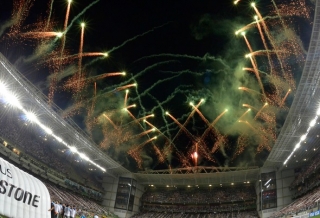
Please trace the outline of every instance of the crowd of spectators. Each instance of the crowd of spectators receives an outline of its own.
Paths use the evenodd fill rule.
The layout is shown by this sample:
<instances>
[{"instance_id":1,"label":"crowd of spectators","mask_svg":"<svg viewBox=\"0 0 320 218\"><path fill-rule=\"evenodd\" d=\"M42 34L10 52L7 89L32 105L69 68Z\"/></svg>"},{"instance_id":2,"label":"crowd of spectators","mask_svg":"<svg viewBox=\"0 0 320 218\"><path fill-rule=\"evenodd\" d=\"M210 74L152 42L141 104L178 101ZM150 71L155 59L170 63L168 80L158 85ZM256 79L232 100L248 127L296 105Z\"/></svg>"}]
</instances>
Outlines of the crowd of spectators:
<instances>
[{"instance_id":1,"label":"crowd of spectators","mask_svg":"<svg viewBox=\"0 0 320 218\"><path fill-rule=\"evenodd\" d=\"M0 135L4 139L15 145L16 145L26 153L31 156L40 161L48 165L52 168L57 170L62 173L66 175L71 171L70 166L64 162L59 160L59 159L48 147L48 139L44 136L34 134L33 127L29 127L30 123L26 122L21 119L15 121L14 118L8 119L10 118L2 115L0 120L2 124L6 128L0 128Z\"/></svg>"},{"instance_id":2,"label":"crowd of spectators","mask_svg":"<svg viewBox=\"0 0 320 218\"><path fill-rule=\"evenodd\" d=\"M225 204L203 204L197 205L189 204L185 205L169 204L144 204L142 208L142 211L155 212L172 212L177 213L181 212L186 213L215 213L213 212L220 213L234 211L240 212L239 211L255 210L256 208L256 204L255 200L250 202L243 203Z\"/></svg>"},{"instance_id":3,"label":"crowd of spectators","mask_svg":"<svg viewBox=\"0 0 320 218\"><path fill-rule=\"evenodd\" d=\"M318 206L320 198L320 187L317 187L305 195L297 199L290 204L283 208L279 211L275 213L270 217L274 218L283 217L289 215L295 215L300 212L308 210Z\"/></svg>"},{"instance_id":4,"label":"crowd of spectators","mask_svg":"<svg viewBox=\"0 0 320 218\"><path fill-rule=\"evenodd\" d=\"M102 190L101 184L96 181L84 173L82 169L80 174L70 165L68 161L62 158L49 147L52 146L59 147L55 141L49 137L46 137L45 133L38 130L40 132L35 131L35 127L21 118L17 119L18 115L15 114L15 118L8 116L4 111L0 111L0 122L6 128L0 128L0 137L9 143L8 148L15 147L22 151L19 154L19 158L23 158L27 160L43 170L47 173L49 173L63 180L66 178L71 178L72 180L79 181L78 184L82 186L82 192L93 197L101 197L98 192ZM94 189L87 187L86 184L90 184ZM79 175L86 178L79 178Z\"/></svg>"},{"instance_id":5,"label":"crowd of spectators","mask_svg":"<svg viewBox=\"0 0 320 218\"><path fill-rule=\"evenodd\" d=\"M188 204L192 203L197 204L219 203L238 202L256 200L256 195L254 187L250 184L251 185L225 187L209 188L195 188L183 189L173 188L161 189L151 188L147 191L146 191L142 197L142 202L161 203L165 203L172 204L170 203Z\"/></svg>"},{"instance_id":6,"label":"crowd of spectators","mask_svg":"<svg viewBox=\"0 0 320 218\"><path fill-rule=\"evenodd\" d=\"M307 194L307 193L320 185L320 175L316 174L313 174L309 176L304 182L300 184L295 188L295 192L293 196L293 199L295 199L304 195Z\"/></svg>"},{"instance_id":7,"label":"crowd of spectators","mask_svg":"<svg viewBox=\"0 0 320 218\"><path fill-rule=\"evenodd\" d=\"M307 179L312 175L317 172L319 172L320 160L320 155L315 155L308 165L301 170L300 171L296 176L296 177L290 186L291 188L292 189L293 189L303 183L304 183L306 179Z\"/></svg>"},{"instance_id":8,"label":"crowd of spectators","mask_svg":"<svg viewBox=\"0 0 320 218\"><path fill-rule=\"evenodd\" d=\"M198 214L195 217L227 217L233 213L233 217L249 217L251 216L241 216L242 212L251 213L251 211L256 211L256 193L253 185L249 184L238 186L201 188L198 186L191 188L179 188L175 187L163 188L158 188L150 187L143 195L141 199L142 201L141 211L144 212L135 216L136 217L147 217L147 214L154 214L150 217L175 217L193 217L193 215ZM255 214L251 217L258 217Z\"/></svg>"},{"instance_id":9,"label":"crowd of spectators","mask_svg":"<svg viewBox=\"0 0 320 218\"><path fill-rule=\"evenodd\" d=\"M81 185L79 183L72 181L68 179L65 179L65 185L66 185L72 189L85 195L89 197L92 197L96 199L100 199L102 198L102 194L101 193L94 190Z\"/></svg>"},{"instance_id":10,"label":"crowd of spectators","mask_svg":"<svg viewBox=\"0 0 320 218\"><path fill-rule=\"evenodd\" d=\"M256 211L242 211L238 212L234 212L216 213L173 213L153 212L143 212L135 215L131 217L133 218L151 218L149 217L156 218L255 218L259 217Z\"/></svg>"},{"instance_id":11,"label":"crowd of spectators","mask_svg":"<svg viewBox=\"0 0 320 218\"><path fill-rule=\"evenodd\" d=\"M102 217L117 217L105 208L101 206L96 202L92 200L82 196L75 193L72 193L68 190L57 186L48 182L44 182L50 194L51 198L54 203L54 204L67 205L72 205L73 208L76 208L76 211L77 215L85 215L85 217L92 217L96 215L101 218ZM63 210L59 212L62 214Z\"/></svg>"}]
</instances>

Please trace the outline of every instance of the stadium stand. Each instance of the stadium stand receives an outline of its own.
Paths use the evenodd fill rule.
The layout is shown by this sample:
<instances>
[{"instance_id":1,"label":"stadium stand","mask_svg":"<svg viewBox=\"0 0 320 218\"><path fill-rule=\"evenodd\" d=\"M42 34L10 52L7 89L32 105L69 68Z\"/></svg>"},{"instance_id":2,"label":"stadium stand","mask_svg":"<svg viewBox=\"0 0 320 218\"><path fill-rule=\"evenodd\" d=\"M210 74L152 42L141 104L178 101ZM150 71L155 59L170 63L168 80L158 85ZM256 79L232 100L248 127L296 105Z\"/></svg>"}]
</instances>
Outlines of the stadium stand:
<instances>
[{"instance_id":1,"label":"stadium stand","mask_svg":"<svg viewBox=\"0 0 320 218\"><path fill-rule=\"evenodd\" d=\"M297 199L290 204L283 208L282 209L271 216L273 218L284 217L288 215L295 215L301 212L314 208L318 206L318 201L320 198L320 187L317 187L317 188L305 195L304 196Z\"/></svg>"},{"instance_id":2,"label":"stadium stand","mask_svg":"<svg viewBox=\"0 0 320 218\"><path fill-rule=\"evenodd\" d=\"M257 217L256 211L256 194L253 185L246 184L246 185L226 187L204 188L197 187L189 188L166 187L162 188L156 188L152 187L147 190L142 197L142 206L141 211L143 212L134 216L135 217Z\"/></svg>"},{"instance_id":3,"label":"stadium stand","mask_svg":"<svg viewBox=\"0 0 320 218\"><path fill-rule=\"evenodd\" d=\"M273 218L283 217L296 215L302 212L310 210L314 208L318 208L319 204L320 194L320 189L319 185L320 181L319 171L320 173L319 165L320 165L319 161L320 159L318 153L304 166L300 168L296 169L296 175L294 181L291 183L290 188L291 190L295 191L294 195L291 197L295 200L293 202L271 216Z\"/></svg>"},{"instance_id":4,"label":"stadium stand","mask_svg":"<svg viewBox=\"0 0 320 218\"><path fill-rule=\"evenodd\" d=\"M243 212L227 213L229 212L223 213L204 213L200 214L194 213L173 213L153 212L146 212L137 214L131 217L136 218L151 218L149 217L156 218L232 218L254 218L258 217L257 213L254 211L251 212Z\"/></svg>"}]
</instances>

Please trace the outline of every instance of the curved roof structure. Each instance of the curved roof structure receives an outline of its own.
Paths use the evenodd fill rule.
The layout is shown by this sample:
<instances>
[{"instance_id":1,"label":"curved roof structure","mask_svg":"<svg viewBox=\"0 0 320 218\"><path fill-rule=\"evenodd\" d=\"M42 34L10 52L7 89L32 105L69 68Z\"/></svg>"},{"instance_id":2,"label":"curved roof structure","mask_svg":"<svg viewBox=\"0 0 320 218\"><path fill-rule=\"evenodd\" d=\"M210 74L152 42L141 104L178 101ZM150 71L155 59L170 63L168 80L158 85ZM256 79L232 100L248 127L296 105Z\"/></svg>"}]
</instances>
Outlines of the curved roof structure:
<instances>
[{"instance_id":1,"label":"curved roof structure","mask_svg":"<svg viewBox=\"0 0 320 218\"><path fill-rule=\"evenodd\" d=\"M256 167L233 168L197 167L178 169L172 169L156 171L145 171L136 173L132 173L111 158L95 145L88 135L83 131L70 119L63 119L60 115L62 110L52 103L51 107L47 105L48 99L25 78L8 62L4 56L0 54L0 79L13 84L21 99L29 99L21 104L31 104L37 111L41 111L40 120L44 120L49 123L52 130L56 135L63 135L63 140L76 148L86 154L89 159L94 161L100 165L106 170L108 174L114 177L124 175L131 174L142 184L160 184L167 185L184 184L188 185L201 184L236 183L238 182L255 181L259 179L260 169ZM263 167L276 169L284 166L284 161L294 149L295 145L306 132L309 127L309 123L315 116L319 106L318 99L320 95L320 58L320 1L316 1L316 7L312 34L309 49L300 82L296 92L295 97L285 122L277 139ZM296 156L309 158L313 156L314 152L306 152L305 149L297 149L295 152ZM309 147L319 144L319 140L313 140Z\"/></svg>"},{"instance_id":2,"label":"curved roof structure","mask_svg":"<svg viewBox=\"0 0 320 218\"><path fill-rule=\"evenodd\" d=\"M280 168L283 166L286 159L291 153L296 145L299 141L301 136L305 134L311 121L315 116L319 107L320 85L320 7L320 2L316 1L315 13L312 34L310 41L309 48L302 74L294 99L284 124L274 146L273 147L263 167L269 167ZM295 156L305 159L312 157L315 152L306 153L306 149L299 148L295 152ZM317 147L319 143L319 138L308 143L308 148Z\"/></svg>"}]
</instances>

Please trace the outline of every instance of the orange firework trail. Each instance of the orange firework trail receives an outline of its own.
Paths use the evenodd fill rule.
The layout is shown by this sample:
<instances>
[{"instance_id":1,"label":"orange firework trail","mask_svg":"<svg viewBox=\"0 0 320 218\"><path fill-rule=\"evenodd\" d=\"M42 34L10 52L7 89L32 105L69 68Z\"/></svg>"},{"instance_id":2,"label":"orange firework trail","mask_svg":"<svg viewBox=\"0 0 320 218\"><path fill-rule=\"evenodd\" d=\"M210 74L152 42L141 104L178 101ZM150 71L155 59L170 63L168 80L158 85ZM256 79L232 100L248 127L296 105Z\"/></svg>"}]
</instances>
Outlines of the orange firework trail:
<instances>
[{"instance_id":1,"label":"orange firework trail","mask_svg":"<svg viewBox=\"0 0 320 218\"><path fill-rule=\"evenodd\" d=\"M258 110L258 109L248 104L244 104L241 106L245 107L256 110L257 112Z\"/></svg>"},{"instance_id":2,"label":"orange firework trail","mask_svg":"<svg viewBox=\"0 0 320 218\"><path fill-rule=\"evenodd\" d=\"M161 163L164 163L165 161L165 157L164 156L156 145L153 145L153 147L158 157L158 161Z\"/></svg>"},{"instance_id":3,"label":"orange firework trail","mask_svg":"<svg viewBox=\"0 0 320 218\"><path fill-rule=\"evenodd\" d=\"M91 116L94 111L94 107L96 102L96 81L94 84L94 96L91 106L91 112L90 114Z\"/></svg>"},{"instance_id":4,"label":"orange firework trail","mask_svg":"<svg viewBox=\"0 0 320 218\"><path fill-rule=\"evenodd\" d=\"M68 0L68 4L66 14L64 25L63 30L65 32L67 28L68 22L70 11L71 2L73 1L69 0Z\"/></svg>"},{"instance_id":5,"label":"orange firework trail","mask_svg":"<svg viewBox=\"0 0 320 218\"><path fill-rule=\"evenodd\" d=\"M243 118L247 113L251 111L250 107L249 109L240 116L239 120L241 120L241 118Z\"/></svg>"},{"instance_id":6,"label":"orange firework trail","mask_svg":"<svg viewBox=\"0 0 320 218\"><path fill-rule=\"evenodd\" d=\"M241 28L234 33L237 35L238 35L238 34L243 32L247 30L252 27L255 23L256 22L253 22Z\"/></svg>"},{"instance_id":7,"label":"orange firework trail","mask_svg":"<svg viewBox=\"0 0 320 218\"><path fill-rule=\"evenodd\" d=\"M210 126L210 125L209 121L205 118L199 109L193 106L195 111L196 111L204 122L209 126Z\"/></svg>"},{"instance_id":8,"label":"orange firework trail","mask_svg":"<svg viewBox=\"0 0 320 218\"><path fill-rule=\"evenodd\" d=\"M216 118L211 124L209 124L208 128L205 130L200 139L200 141L204 141L203 140L212 128L213 130L215 125L218 121L228 110L227 109L225 110L218 116Z\"/></svg>"},{"instance_id":9,"label":"orange firework trail","mask_svg":"<svg viewBox=\"0 0 320 218\"><path fill-rule=\"evenodd\" d=\"M261 89L264 97L266 101L266 98L267 100L265 93L263 85L261 81L261 80L257 66L253 60L251 56L252 55L248 55L248 56L250 59L254 69L254 72L255 74Z\"/></svg>"},{"instance_id":10,"label":"orange firework trail","mask_svg":"<svg viewBox=\"0 0 320 218\"><path fill-rule=\"evenodd\" d=\"M194 140L194 136L180 123L177 119L173 117L170 113L166 112L166 116L167 115L181 128L190 138L190 139Z\"/></svg>"},{"instance_id":11,"label":"orange firework trail","mask_svg":"<svg viewBox=\"0 0 320 218\"><path fill-rule=\"evenodd\" d=\"M148 133L153 132L156 130L153 128L148 130L147 130L139 134L133 136L133 138L141 137L148 134Z\"/></svg>"},{"instance_id":12,"label":"orange firework trail","mask_svg":"<svg viewBox=\"0 0 320 218\"><path fill-rule=\"evenodd\" d=\"M50 105L52 101L53 102L54 95L57 88L57 77L58 73L62 71L63 58L65 45L66 41L66 32L69 16L70 12L71 0L68 0L68 4L66 14L63 30L63 32L61 36L62 40L62 44L60 50L60 58L56 64L53 74L54 74L50 82L49 95L48 94L49 99L49 103Z\"/></svg>"},{"instance_id":13,"label":"orange firework trail","mask_svg":"<svg viewBox=\"0 0 320 218\"><path fill-rule=\"evenodd\" d=\"M139 122L136 118L128 109L134 107L136 107L135 103L134 105L127 106L125 109L127 113L128 113L135 123L139 123ZM142 129L144 130L143 127Z\"/></svg>"},{"instance_id":14,"label":"orange firework trail","mask_svg":"<svg viewBox=\"0 0 320 218\"><path fill-rule=\"evenodd\" d=\"M113 72L111 73L106 73L99 75L90 77L83 79L89 82L95 81L109 77L123 75L125 74L122 72Z\"/></svg>"},{"instance_id":15,"label":"orange firework trail","mask_svg":"<svg viewBox=\"0 0 320 218\"><path fill-rule=\"evenodd\" d=\"M136 104L131 104L133 105L130 105L124 108L125 110L129 110L128 109L136 107Z\"/></svg>"},{"instance_id":16,"label":"orange firework trail","mask_svg":"<svg viewBox=\"0 0 320 218\"><path fill-rule=\"evenodd\" d=\"M252 48L245 34L243 34L243 36L247 45L248 48L251 54L253 52Z\"/></svg>"},{"instance_id":17,"label":"orange firework trail","mask_svg":"<svg viewBox=\"0 0 320 218\"><path fill-rule=\"evenodd\" d=\"M257 18L256 17L257 22L257 26L258 24L260 27L259 22L261 22L267 36L271 43L274 45L272 38L269 32L269 30L263 18L257 8L254 3L252 4L251 4L255 11L260 21L258 22ZM261 30L261 33L260 34L263 32ZM267 47L266 50L268 50ZM261 27L259 28L261 29Z\"/></svg>"},{"instance_id":18,"label":"orange firework trail","mask_svg":"<svg viewBox=\"0 0 320 218\"><path fill-rule=\"evenodd\" d=\"M128 106L127 105L127 102L129 90L126 90L126 92L124 100L124 107Z\"/></svg>"},{"instance_id":19,"label":"orange firework trail","mask_svg":"<svg viewBox=\"0 0 320 218\"><path fill-rule=\"evenodd\" d=\"M265 48L265 50L269 51L265 38L263 33L259 22L257 17L254 18L256 18L256 22L261 38ZM273 68L270 55L268 51L267 54L269 65L271 69L271 73L272 75ZM260 20L264 23L263 19L261 18Z\"/></svg>"},{"instance_id":20,"label":"orange firework trail","mask_svg":"<svg viewBox=\"0 0 320 218\"><path fill-rule=\"evenodd\" d=\"M147 122L146 119L152 117L154 117L154 114L147 115L143 117L138 118L133 117L133 114L132 116L129 114L132 118L134 118L134 121L132 122L137 122L143 120L145 122ZM152 126L150 127L154 128L160 132L156 127ZM130 122L128 123L126 124L128 124L132 123ZM151 123L150 125L152 125Z\"/></svg>"},{"instance_id":21,"label":"orange firework trail","mask_svg":"<svg viewBox=\"0 0 320 218\"><path fill-rule=\"evenodd\" d=\"M148 119L146 118L154 117L154 114L149 114L151 115L147 115L143 117L137 119L138 121Z\"/></svg>"},{"instance_id":22,"label":"orange firework trail","mask_svg":"<svg viewBox=\"0 0 320 218\"><path fill-rule=\"evenodd\" d=\"M273 48L275 49L276 47L275 43L265 22L260 13L256 7L254 3L251 4L255 11L261 22L265 32ZM283 65L282 60L279 55L277 51L275 51L276 56L279 61L283 75L287 78L285 79L289 79L290 77L284 70L284 69ZM269 53L268 55L269 62L271 69L271 73L273 73L273 66L271 64L271 59L269 59ZM267 48L266 46L266 50L268 50ZM257 21L257 18L256 19ZM258 22L257 23L258 25Z\"/></svg>"},{"instance_id":23,"label":"orange firework trail","mask_svg":"<svg viewBox=\"0 0 320 218\"><path fill-rule=\"evenodd\" d=\"M228 110L227 109L225 110L218 116L217 117L211 124L212 127L216 126L215 125L219 120Z\"/></svg>"},{"instance_id":24,"label":"orange firework trail","mask_svg":"<svg viewBox=\"0 0 320 218\"><path fill-rule=\"evenodd\" d=\"M246 87L241 87L237 88L240 90L246 91L250 93L257 94L261 95L261 93L259 93L259 92L252 89L250 89Z\"/></svg>"},{"instance_id":25,"label":"orange firework trail","mask_svg":"<svg viewBox=\"0 0 320 218\"><path fill-rule=\"evenodd\" d=\"M255 121L259 116L264 108L269 105L267 104L269 103L265 103L257 113L255 117L254 116Z\"/></svg>"},{"instance_id":26,"label":"orange firework trail","mask_svg":"<svg viewBox=\"0 0 320 218\"><path fill-rule=\"evenodd\" d=\"M148 125L153 128L163 136L170 142L170 146L172 144L172 140L171 140L164 134L156 127L152 124L146 120L143 121Z\"/></svg>"},{"instance_id":27,"label":"orange firework trail","mask_svg":"<svg viewBox=\"0 0 320 218\"><path fill-rule=\"evenodd\" d=\"M102 79L113 76L125 75L125 73L123 72L114 72L110 73L106 73L96 76L87 78L90 80L94 80L94 81Z\"/></svg>"},{"instance_id":28,"label":"orange firework trail","mask_svg":"<svg viewBox=\"0 0 320 218\"><path fill-rule=\"evenodd\" d=\"M105 114L102 115L113 125L114 129L118 129L118 128L114 122Z\"/></svg>"},{"instance_id":29,"label":"orange firework trail","mask_svg":"<svg viewBox=\"0 0 320 218\"><path fill-rule=\"evenodd\" d=\"M78 64L78 87L79 85L81 80L81 76L82 72L81 73L82 67L82 55L83 51L84 35L84 25L82 22L81 26L81 30L80 43L78 57L79 57Z\"/></svg>"},{"instance_id":30,"label":"orange firework trail","mask_svg":"<svg viewBox=\"0 0 320 218\"><path fill-rule=\"evenodd\" d=\"M183 126L185 127L194 114L195 113L195 109L189 114L189 115L185 122L184 122ZM194 108L198 108L200 106L203 101L204 100L200 100L200 102L195 106L194 107L192 103L189 104L192 105ZM173 142L178 135L179 135L182 130L181 128L180 128L177 133L172 140Z\"/></svg>"},{"instance_id":31,"label":"orange firework trail","mask_svg":"<svg viewBox=\"0 0 320 218\"><path fill-rule=\"evenodd\" d=\"M254 128L248 121L240 120L237 122L244 123L247 125L253 130L257 133L260 134L257 129Z\"/></svg>"},{"instance_id":32,"label":"orange firework trail","mask_svg":"<svg viewBox=\"0 0 320 218\"><path fill-rule=\"evenodd\" d=\"M281 102L280 107L282 107L283 106L286 99L290 93L291 91L291 89L289 89L286 94L282 101Z\"/></svg>"},{"instance_id":33,"label":"orange firework trail","mask_svg":"<svg viewBox=\"0 0 320 218\"><path fill-rule=\"evenodd\" d=\"M132 87L136 87L137 85L138 84L135 83L131 84L119 87L115 89L115 91L119 91Z\"/></svg>"},{"instance_id":34,"label":"orange firework trail","mask_svg":"<svg viewBox=\"0 0 320 218\"><path fill-rule=\"evenodd\" d=\"M70 87L74 85L75 83L82 82L91 82L99 80L105 78L113 76L124 75L124 73L122 72L115 72L113 73L106 73L96 76L85 78L80 78L79 80L75 81L71 81L64 85L66 87Z\"/></svg>"},{"instance_id":35,"label":"orange firework trail","mask_svg":"<svg viewBox=\"0 0 320 218\"><path fill-rule=\"evenodd\" d=\"M256 71L252 68L242 68L242 70L249 71L254 73Z\"/></svg>"},{"instance_id":36,"label":"orange firework trail","mask_svg":"<svg viewBox=\"0 0 320 218\"><path fill-rule=\"evenodd\" d=\"M12 18L13 24L9 24L11 25L11 28L10 33L17 34L21 28L22 25L29 13L32 6L34 2L33 0L26 0L22 1L13 1L13 10L12 12L13 16Z\"/></svg>"},{"instance_id":37,"label":"orange firework trail","mask_svg":"<svg viewBox=\"0 0 320 218\"><path fill-rule=\"evenodd\" d=\"M142 161L140 156L140 152L139 152L143 147L144 146L148 143L158 138L156 137L152 137L154 138L151 138L139 145L134 148L130 149L127 153L137 162L139 168L142 168Z\"/></svg>"},{"instance_id":38,"label":"orange firework trail","mask_svg":"<svg viewBox=\"0 0 320 218\"><path fill-rule=\"evenodd\" d=\"M63 28L62 43L61 49L60 52L60 57L62 58L65 46L66 40L66 35L65 37L67 28L70 13L71 1L72 0L68 0L67 10L66 11L66 15Z\"/></svg>"},{"instance_id":39,"label":"orange firework trail","mask_svg":"<svg viewBox=\"0 0 320 218\"><path fill-rule=\"evenodd\" d=\"M242 33L244 34L242 34L244 38L248 48L250 52L251 55L253 52L253 50L244 32ZM257 66L257 63L255 57L256 56L253 56L253 60Z\"/></svg>"},{"instance_id":40,"label":"orange firework trail","mask_svg":"<svg viewBox=\"0 0 320 218\"><path fill-rule=\"evenodd\" d=\"M135 152L143 148L143 146L144 146L150 142L157 139L156 135L155 137L151 138L140 144L134 148L130 149L128 153Z\"/></svg>"},{"instance_id":41,"label":"orange firework trail","mask_svg":"<svg viewBox=\"0 0 320 218\"><path fill-rule=\"evenodd\" d=\"M257 50L259 51L255 51L249 54L252 56L263 55L266 53L268 54L272 53L276 53L274 54L279 53L282 51L272 50L274 51L268 50Z\"/></svg>"},{"instance_id":42,"label":"orange firework trail","mask_svg":"<svg viewBox=\"0 0 320 218\"><path fill-rule=\"evenodd\" d=\"M107 53L99 52L87 52L82 54L83 57L96 56L103 56L107 57L109 55Z\"/></svg>"},{"instance_id":43,"label":"orange firework trail","mask_svg":"<svg viewBox=\"0 0 320 218\"><path fill-rule=\"evenodd\" d=\"M61 33L59 32L29 32L27 33L21 33L22 37L27 38L42 38L57 37L61 35Z\"/></svg>"}]
</instances>

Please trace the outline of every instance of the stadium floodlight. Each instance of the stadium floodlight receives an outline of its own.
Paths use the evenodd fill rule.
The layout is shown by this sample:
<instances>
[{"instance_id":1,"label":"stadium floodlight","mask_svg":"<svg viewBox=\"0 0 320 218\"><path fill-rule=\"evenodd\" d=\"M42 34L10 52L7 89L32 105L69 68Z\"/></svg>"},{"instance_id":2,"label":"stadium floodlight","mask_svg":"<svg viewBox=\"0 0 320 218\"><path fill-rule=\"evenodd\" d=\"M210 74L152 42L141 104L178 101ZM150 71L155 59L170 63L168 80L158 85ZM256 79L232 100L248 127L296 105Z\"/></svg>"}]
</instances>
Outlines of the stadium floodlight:
<instances>
[{"instance_id":1,"label":"stadium floodlight","mask_svg":"<svg viewBox=\"0 0 320 218\"><path fill-rule=\"evenodd\" d=\"M77 148L73 146L71 146L70 149L71 152L76 153L77 153ZM82 156L80 155L79 153L80 157Z\"/></svg>"},{"instance_id":2,"label":"stadium floodlight","mask_svg":"<svg viewBox=\"0 0 320 218\"><path fill-rule=\"evenodd\" d=\"M52 135L53 133L53 131L49 128L45 126L41 126L45 131L47 134Z\"/></svg>"},{"instance_id":3,"label":"stadium floodlight","mask_svg":"<svg viewBox=\"0 0 320 218\"><path fill-rule=\"evenodd\" d=\"M301 136L300 140L303 141L305 140L307 135L305 134Z\"/></svg>"},{"instance_id":4,"label":"stadium floodlight","mask_svg":"<svg viewBox=\"0 0 320 218\"><path fill-rule=\"evenodd\" d=\"M23 108L20 103L17 96L9 91L7 88L6 84L0 81L0 95L2 95L6 103L7 103L22 110Z\"/></svg>"},{"instance_id":5,"label":"stadium floodlight","mask_svg":"<svg viewBox=\"0 0 320 218\"><path fill-rule=\"evenodd\" d=\"M312 127L316 124L316 118L314 119L310 122L309 126Z\"/></svg>"},{"instance_id":6,"label":"stadium floodlight","mask_svg":"<svg viewBox=\"0 0 320 218\"><path fill-rule=\"evenodd\" d=\"M63 141L62 138L59 137L54 135L55 139L59 142L61 143Z\"/></svg>"},{"instance_id":7,"label":"stadium floodlight","mask_svg":"<svg viewBox=\"0 0 320 218\"><path fill-rule=\"evenodd\" d=\"M39 122L36 116L33 112L27 112L24 114L28 117L26 118L32 122L38 123Z\"/></svg>"},{"instance_id":8,"label":"stadium floodlight","mask_svg":"<svg viewBox=\"0 0 320 218\"><path fill-rule=\"evenodd\" d=\"M79 156L83 159L87 161L89 160L89 157L83 153L79 153Z\"/></svg>"},{"instance_id":9,"label":"stadium floodlight","mask_svg":"<svg viewBox=\"0 0 320 218\"><path fill-rule=\"evenodd\" d=\"M317 111L317 115L320 116L320 106L319 109Z\"/></svg>"},{"instance_id":10,"label":"stadium floodlight","mask_svg":"<svg viewBox=\"0 0 320 218\"><path fill-rule=\"evenodd\" d=\"M6 85L2 82L0 82L0 92L1 94L6 93L7 93L7 89Z\"/></svg>"}]
</instances>

